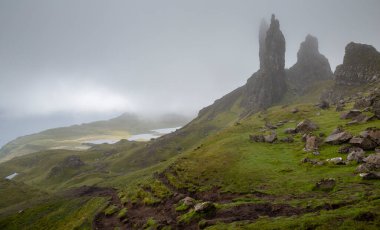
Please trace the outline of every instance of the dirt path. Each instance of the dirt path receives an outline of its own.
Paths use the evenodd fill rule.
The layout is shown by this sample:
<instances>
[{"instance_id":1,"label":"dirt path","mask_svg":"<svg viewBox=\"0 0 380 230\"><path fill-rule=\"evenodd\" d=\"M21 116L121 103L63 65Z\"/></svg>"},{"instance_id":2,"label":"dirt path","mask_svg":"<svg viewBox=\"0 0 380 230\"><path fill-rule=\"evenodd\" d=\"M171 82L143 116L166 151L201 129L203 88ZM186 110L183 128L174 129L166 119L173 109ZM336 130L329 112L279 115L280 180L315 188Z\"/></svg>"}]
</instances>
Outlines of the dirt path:
<instances>
[{"instance_id":1,"label":"dirt path","mask_svg":"<svg viewBox=\"0 0 380 230\"><path fill-rule=\"evenodd\" d=\"M173 229L199 229L198 220L193 221L187 224L179 223L177 218L187 211L178 212L175 209L176 204L187 195L198 200L215 202L220 203L231 203L234 198L251 196L264 198L268 202L260 203L247 203L216 210L214 214L202 217L204 218L202 228L212 225L218 222L223 222L227 223L244 220L253 221L262 216L276 217L281 216L295 216L317 211L322 210L329 210L339 208L349 204L340 204L333 207L327 204L313 209L298 208L285 204L275 204L271 202L275 197L263 193L245 194L221 193L218 188L205 192L190 192L185 189L179 189L172 185L166 176L166 171L153 176L165 185L174 195L154 205L134 204L129 203L124 206L128 209L127 216L127 221L123 223L117 216L117 213L107 216L102 212L98 213L95 218L93 224L93 229L114 229L117 227L120 229L145 229L148 219L154 219L159 229L165 226L169 226ZM117 196L117 190L110 188L105 188L87 187L76 190L76 195L81 196L105 196L110 197L110 203L116 206L120 209L124 207ZM148 188L147 192L151 192Z\"/></svg>"}]
</instances>

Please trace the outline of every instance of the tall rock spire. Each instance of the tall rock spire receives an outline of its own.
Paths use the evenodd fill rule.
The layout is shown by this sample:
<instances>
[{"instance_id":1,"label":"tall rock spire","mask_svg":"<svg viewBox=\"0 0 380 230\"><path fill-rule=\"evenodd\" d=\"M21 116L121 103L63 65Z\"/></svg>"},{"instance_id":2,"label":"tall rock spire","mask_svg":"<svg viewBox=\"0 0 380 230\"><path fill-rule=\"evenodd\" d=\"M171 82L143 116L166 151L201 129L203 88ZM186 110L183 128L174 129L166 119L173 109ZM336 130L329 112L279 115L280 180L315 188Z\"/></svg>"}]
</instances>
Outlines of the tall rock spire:
<instances>
[{"instance_id":1,"label":"tall rock spire","mask_svg":"<svg viewBox=\"0 0 380 230\"><path fill-rule=\"evenodd\" d=\"M249 111L256 111L260 109L269 107L280 100L286 91L285 74L284 65L285 67L285 39L280 29L279 21L278 21L273 14L271 18L271 23L265 35L265 42L263 42L263 30L265 30L265 25L261 26L259 35L260 47L260 70L254 74L248 80L246 85L243 99L241 105Z\"/></svg>"},{"instance_id":2,"label":"tall rock spire","mask_svg":"<svg viewBox=\"0 0 380 230\"><path fill-rule=\"evenodd\" d=\"M265 55L265 46L266 48L265 41L267 32L269 28L269 26L266 20L263 18L261 21L260 25L259 34L259 52L260 64L260 68L263 68Z\"/></svg>"}]
</instances>

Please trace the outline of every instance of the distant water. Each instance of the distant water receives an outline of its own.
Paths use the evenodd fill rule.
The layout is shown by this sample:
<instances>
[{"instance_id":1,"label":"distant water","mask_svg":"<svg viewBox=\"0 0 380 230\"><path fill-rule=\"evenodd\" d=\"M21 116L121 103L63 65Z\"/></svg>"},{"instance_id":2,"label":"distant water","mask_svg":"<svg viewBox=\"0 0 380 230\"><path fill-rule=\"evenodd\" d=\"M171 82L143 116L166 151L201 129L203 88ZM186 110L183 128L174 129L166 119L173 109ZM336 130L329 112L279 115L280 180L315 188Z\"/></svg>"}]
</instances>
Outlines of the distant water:
<instances>
[{"instance_id":1,"label":"distant water","mask_svg":"<svg viewBox=\"0 0 380 230\"><path fill-rule=\"evenodd\" d=\"M11 180L18 175L18 173L14 173L10 175L6 177L4 178L10 180Z\"/></svg>"},{"instance_id":2,"label":"distant water","mask_svg":"<svg viewBox=\"0 0 380 230\"><path fill-rule=\"evenodd\" d=\"M175 127L173 128L166 128L150 130L150 132L149 133L145 133L133 135L127 139L130 141L148 141L153 138L157 138L166 134L172 133L173 132L182 127ZM109 144L113 144L121 140L119 139L99 139L95 140L90 140L85 142L85 143L94 144L102 144L106 143Z\"/></svg>"},{"instance_id":3,"label":"distant water","mask_svg":"<svg viewBox=\"0 0 380 230\"><path fill-rule=\"evenodd\" d=\"M119 141L119 138L118 140L112 139L98 139L96 140L90 140L85 142L85 143L96 144L102 144L106 143L109 144L113 144Z\"/></svg>"},{"instance_id":4,"label":"distant water","mask_svg":"<svg viewBox=\"0 0 380 230\"><path fill-rule=\"evenodd\" d=\"M157 138L163 135L171 133L182 127L175 127L173 128L166 128L150 130L152 132L148 133L132 135L130 138L127 139L130 141L148 141L153 138Z\"/></svg>"}]
</instances>

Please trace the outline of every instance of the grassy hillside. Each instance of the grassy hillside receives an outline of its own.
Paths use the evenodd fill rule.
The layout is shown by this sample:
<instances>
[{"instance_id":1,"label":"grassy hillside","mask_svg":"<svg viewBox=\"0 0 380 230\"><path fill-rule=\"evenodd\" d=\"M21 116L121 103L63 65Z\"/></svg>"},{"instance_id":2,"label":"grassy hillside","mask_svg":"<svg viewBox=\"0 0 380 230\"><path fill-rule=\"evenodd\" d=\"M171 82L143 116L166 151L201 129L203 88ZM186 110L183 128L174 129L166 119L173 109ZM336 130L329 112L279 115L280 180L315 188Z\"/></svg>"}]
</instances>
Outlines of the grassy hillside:
<instances>
[{"instance_id":1,"label":"grassy hillside","mask_svg":"<svg viewBox=\"0 0 380 230\"><path fill-rule=\"evenodd\" d=\"M95 140L115 140L126 139L134 134L147 133L154 129L182 126L188 122L188 118L177 115L169 114L156 119L140 118L138 116L129 114L124 114L116 118L105 121L100 121L67 127L50 129L39 133L20 137L8 143L0 149L0 162L3 162L16 156L20 156L39 151L51 149L85 150L90 147L82 144Z\"/></svg>"}]
</instances>

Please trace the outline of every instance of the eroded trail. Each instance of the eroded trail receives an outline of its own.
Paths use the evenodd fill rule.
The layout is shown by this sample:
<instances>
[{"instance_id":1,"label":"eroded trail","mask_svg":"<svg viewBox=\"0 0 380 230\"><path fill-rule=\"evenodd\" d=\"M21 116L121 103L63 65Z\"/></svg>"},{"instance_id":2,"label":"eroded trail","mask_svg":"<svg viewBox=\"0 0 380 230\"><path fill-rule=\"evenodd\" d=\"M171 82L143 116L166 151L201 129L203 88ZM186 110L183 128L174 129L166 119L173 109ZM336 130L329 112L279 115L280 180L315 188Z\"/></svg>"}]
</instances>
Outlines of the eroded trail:
<instances>
[{"instance_id":1,"label":"eroded trail","mask_svg":"<svg viewBox=\"0 0 380 230\"><path fill-rule=\"evenodd\" d=\"M110 197L110 204L117 206L120 209L124 207L128 208L127 215L124 222L118 218L116 213L108 216L101 212L96 215L93 225L93 229L145 229L146 223L150 220L154 219L157 229L160 229L165 226L169 226L173 229L200 229L221 222L227 223L244 220L253 221L262 216L276 217L281 216L296 216L321 210L329 210L339 208L349 204L341 204L335 207L327 205L311 209L293 207L287 204L274 204L272 195L259 193L255 194L234 194L222 193L216 188L206 192L190 192L185 189L179 189L172 185L164 173L156 174L153 176L167 187L172 192L172 196L154 205L134 204L129 203L124 206L120 201L115 190L111 188L93 189L86 189L78 194ZM179 201L187 196L189 196L201 201L209 201L221 204L232 203L235 198L242 197L260 197L267 202L255 203L245 203L224 208L218 209L211 215L202 216L203 221L202 226L197 225L199 220L195 220L185 223L179 221L179 217L188 211L176 211L175 208Z\"/></svg>"}]
</instances>

